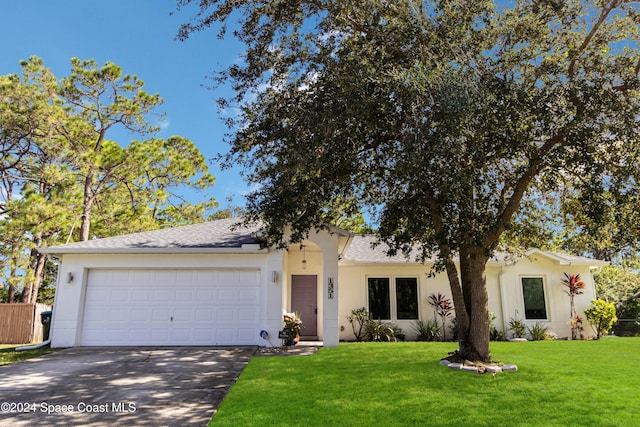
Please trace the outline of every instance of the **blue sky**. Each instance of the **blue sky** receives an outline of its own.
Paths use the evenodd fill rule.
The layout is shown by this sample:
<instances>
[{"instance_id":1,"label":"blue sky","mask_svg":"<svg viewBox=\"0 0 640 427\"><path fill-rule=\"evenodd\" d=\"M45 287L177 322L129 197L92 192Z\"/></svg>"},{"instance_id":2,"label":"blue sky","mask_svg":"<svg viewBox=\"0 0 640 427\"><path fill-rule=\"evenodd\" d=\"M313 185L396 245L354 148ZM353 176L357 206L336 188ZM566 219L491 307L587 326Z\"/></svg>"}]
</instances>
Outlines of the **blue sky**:
<instances>
[{"instance_id":1,"label":"blue sky","mask_svg":"<svg viewBox=\"0 0 640 427\"><path fill-rule=\"evenodd\" d=\"M34 55L41 57L58 78L69 76L70 70L70 58L95 59L100 66L109 60L121 67L126 74L135 74L145 82L145 90L150 93L159 93L165 102L157 111L166 113L166 122L158 137L180 135L193 141L208 160L218 153L227 151L228 147L222 140L227 131L217 111L215 100L223 94L224 87L215 92L204 87L212 83L207 77L214 71L238 60L241 49L240 45L232 39L220 41L212 30L196 34L183 43L174 39L179 26L193 16L194 9L175 12L175 0L0 0L0 75L21 72L19 61ZM233 205L244 205L243 195L248 189L235 170L222 172L217 164L210 164L210 171L217 179L211 193L223 207L228 204L227 199L233 197ZM110 139L126 144L123 136L112 134ZM201 196L190 195L190 199Z\"/></svg>"}]
</instances>

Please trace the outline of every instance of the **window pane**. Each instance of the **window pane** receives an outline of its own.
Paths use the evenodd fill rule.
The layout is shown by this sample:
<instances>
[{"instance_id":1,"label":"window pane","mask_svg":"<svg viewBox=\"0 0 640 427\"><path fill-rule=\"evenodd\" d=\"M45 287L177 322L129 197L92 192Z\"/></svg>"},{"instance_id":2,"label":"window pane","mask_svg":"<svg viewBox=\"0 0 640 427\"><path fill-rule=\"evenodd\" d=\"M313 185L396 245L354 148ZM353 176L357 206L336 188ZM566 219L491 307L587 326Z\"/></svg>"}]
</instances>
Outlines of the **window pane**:
<instances>
[{"instance_id":1,"label":"window pane","mask_svg":"<svg viewBox=\"0 0 640 427\"><path fill-rule=\"evenodd\" d=\"M368 281L369 307L369 311L373 319L377 320L381 319L390 320L389 278L369 278Z\"/></svg>"},{"instance_id":2,"label":"window pane","mask_svg":"<svg viewBox=\"0 0 640 427\"><path fill-rule=\"evenodd\" d=\"M525 310L525 319L547 319L544 293L543 278L522 278L522 282Z\"/></svg>"},{"instance_id":3,"label":"window pane","mask_svg":"<svg viewBox=\"0 0 640 427\"><path fill-rule=\"evenodd\" d=\"M396 292L397 314L397 319L418 319L418 306L417 283L417 278L396 278Z\"/></svg>"}]
</instances>

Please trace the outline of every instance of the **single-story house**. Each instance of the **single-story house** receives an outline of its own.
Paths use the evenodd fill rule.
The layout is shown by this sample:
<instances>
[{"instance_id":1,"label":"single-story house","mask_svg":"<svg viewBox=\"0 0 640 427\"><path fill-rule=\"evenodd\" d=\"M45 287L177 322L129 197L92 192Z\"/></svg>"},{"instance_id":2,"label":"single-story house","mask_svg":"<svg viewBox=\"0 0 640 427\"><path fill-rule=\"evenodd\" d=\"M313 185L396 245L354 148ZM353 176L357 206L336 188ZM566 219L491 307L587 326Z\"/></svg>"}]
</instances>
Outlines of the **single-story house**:
<instances>
[{"instance_id":1,"label":"single-story house","mask_svg":"<svg viewBox=\"0 0 640 427\"><path fill-rule=\"evenodd\" d=\"M429 275L430 265L413 261L402 255L386 257L384 245L372 247L373 237L352 234L337 228L310 232L306 240L285 250L261 247L259 227L235 227L239 219L225 219L204 223L44 248L40 251L60 260L52 323L52 347L93 346L239 345L279 346L284 312L299 311L305 327L302 331L303 338L319 340L326 346L335 346L342 340L352 340L354 336L347 318L353 309L365 307L376 317L396 323L409 340L415 337L415 319L432 320L435 313L426 301L431 293L451 295L445 274ZM587 258L532 250L518 260L498 256L487 264L488 307L496 316L495 325L506 332L510 318L520 318L530 325L541 321L560 337L570 336L570 304L561 282L565 273L581 275L587 285L585 292L574 300L579 315L596 296L592 274L607 263Z\"/></svg>"}]
</instances>

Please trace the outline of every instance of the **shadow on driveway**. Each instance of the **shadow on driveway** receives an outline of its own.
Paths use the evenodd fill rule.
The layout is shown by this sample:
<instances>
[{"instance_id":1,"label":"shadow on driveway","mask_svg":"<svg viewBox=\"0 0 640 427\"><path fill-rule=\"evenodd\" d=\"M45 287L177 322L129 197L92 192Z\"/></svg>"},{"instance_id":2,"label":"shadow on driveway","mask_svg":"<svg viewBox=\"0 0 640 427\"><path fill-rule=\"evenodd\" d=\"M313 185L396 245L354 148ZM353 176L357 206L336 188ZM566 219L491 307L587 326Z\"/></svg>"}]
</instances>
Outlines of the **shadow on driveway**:
<instances>
[{"instance_id":1,"label":"shadow on driveway","mask_svg":"<svg viewBox=\"0 0 640 427\"><path fill-rule=\"evenodd\" d=\"M256 351L256 347L179 347L163 348L85 347L68 349L10 365L0 366L0 425L21 426L43 425L52 426L80 425L85 426L171 426L206 425L217 409L221 401Z\"/></svg>"}]
</instances>

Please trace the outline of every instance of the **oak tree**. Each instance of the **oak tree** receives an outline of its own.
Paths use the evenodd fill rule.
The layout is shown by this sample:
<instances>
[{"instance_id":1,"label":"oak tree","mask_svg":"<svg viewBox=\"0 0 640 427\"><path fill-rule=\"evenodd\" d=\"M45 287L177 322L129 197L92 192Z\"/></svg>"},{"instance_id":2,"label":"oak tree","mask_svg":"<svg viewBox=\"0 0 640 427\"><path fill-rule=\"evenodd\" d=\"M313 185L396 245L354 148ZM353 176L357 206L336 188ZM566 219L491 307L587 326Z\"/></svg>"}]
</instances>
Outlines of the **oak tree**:
<instances>
[{"instance_id":1,"label":"oak tree","mask_svg":"<svg viewBox=\"0 0 640 427\"><path fill-rule=\"evenodd\" d=\"M185 40L192 32L216 26L223 38L229 29L246 46L241 60L218 73L219 82L231 85L235 93L219 103L239 108L233 121L227 162L240 162L249 171L248 180L259 185L249 198L249 217L264 219L271 242L283 243L285 226L292 226L291 241L302 240L310 228L321 226L328 202L338 199L349 202L354 210L363 206L373 207L379 235L395 252L421 247L423 258L437 257L437 268L447 273L456 310L460 355L471 360L490 360L486 265L512 227L526 229L527 219L537 208L536 195L558 190L565 180L584 192L602 182L633 188L637 172L640 58L638 48L640 16L632 0L546 0L490 1L286 0L276 1L242 0L178 0L178 8L197 2L200 8L192 20L181 27L178 37Z\"/></svg>"}]
</instances>

